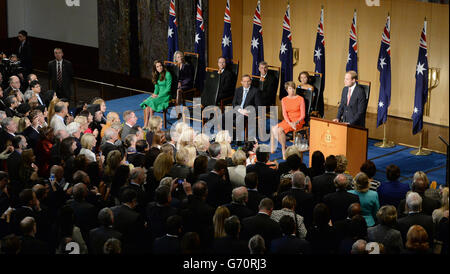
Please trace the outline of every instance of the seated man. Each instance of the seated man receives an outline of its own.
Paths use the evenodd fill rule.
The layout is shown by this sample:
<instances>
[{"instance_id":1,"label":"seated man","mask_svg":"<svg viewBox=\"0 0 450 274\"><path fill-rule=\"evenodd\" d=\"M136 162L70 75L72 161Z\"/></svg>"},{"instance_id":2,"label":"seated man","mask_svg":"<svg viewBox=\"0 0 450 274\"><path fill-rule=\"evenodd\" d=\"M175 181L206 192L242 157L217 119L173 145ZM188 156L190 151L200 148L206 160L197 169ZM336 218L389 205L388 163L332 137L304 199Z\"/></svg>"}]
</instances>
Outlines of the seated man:
<instances>
[{"instance_id":1,"label":"seated man","mask_svg":"<svg viewBox=\"0 0 450 274\"><path fill-rule=\"evenodd\" d=\"M262 60L259 64L259 70L261 79L259 81L258 86L259 90L258 94L261 98L260 101L262 106L268 106L275 105L275 102L277 91L278 82L275 75L274 71L268 69L268 63Z\"/></svg>"},{"instance_id":2,"label":"seated man","mask_svg":"<svg viewBox=\"0 0 450 274\"><path fill-rule=\"evenodd\" d=\"M251 78L248 74L244 74L241 81L242 86L236 89L232 104L233 108L238 107L236 118L236 129L241 123L243 126L244 118L246 115L248 118L252 111L258 110L256 109L260 104L260 99L258 95L258 90L251 86ZM254 139L251 137L256 137L255 133L256 122L253 126L249 126L248 139ZM240 134L236 134L237 140L242 141L243 139ZM254 110L250 109L252 108L246 109L251 106L254 107ZM255 115L256 118L256 112Z\"/></svg>"},{"instance_id":3,"label":"seated man","mask_svg":"<svg viewBox=\"0 0 450 274\"><path fill-rule=\"evenodd\" d=\"M348 71L345 75L344 81L345 85L343 89L340 103L337 116L333 121L336 122L341 122L362 127L365 127L366 105L366 95L364 89L356 83L357 73L353 71Z\"/></svg>"},{"instance_id":4,"label":"seated man","mask_svg":"<svg viewBox=\"0 0 450 274\"><path fill-rule=\"evenodd\" d=\"M218 72L220 80L219 88L217 94L216 101L216 105L219 104L221 99L234 96L235 91L234 88L233 73L229 70L227 69L226 64L226 59L223 57L219 57L218 60Z\"/></svg>"}]
</instances>

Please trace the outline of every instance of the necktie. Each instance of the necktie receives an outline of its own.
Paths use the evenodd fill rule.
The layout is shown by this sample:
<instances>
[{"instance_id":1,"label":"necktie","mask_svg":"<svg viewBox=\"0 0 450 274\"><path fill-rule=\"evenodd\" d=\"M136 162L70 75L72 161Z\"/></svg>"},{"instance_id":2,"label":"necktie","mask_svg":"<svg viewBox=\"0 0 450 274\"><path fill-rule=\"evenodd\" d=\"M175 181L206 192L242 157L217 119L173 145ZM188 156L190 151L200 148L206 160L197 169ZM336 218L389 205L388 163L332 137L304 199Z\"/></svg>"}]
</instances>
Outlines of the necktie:
<instances>
[{"instance_id":1,"label":"necktie","mask_svg":"<svg viewBox=\"0 0 450 274\"><path fill-rule=\"evenodd\" d=\"M347 104L348 106L352 93L352 87L349 87L348 89Z\"/></svg>"},{"instance_id":2,"label":"necktie","mask_svg":"<svg viewBox=\"0 0 450 274\"><path fill-rule=\"evenodd\" d=\"M61 86L62 78L61 62L57 62L58 66L57 67L57 81L59 86Z\"/></svg>"},{"instance_id":3,"label":"necktie","mask_svg":"<svg viewBox=\"0 0 450 274\"><path fill-rule=\"evenodd\" d=\"M244 88L243 92L243 96L241 104L241 106L239 107L244 108L244 106L246 98L248 91L249 90Z\"/></svg>"}]
</instances>

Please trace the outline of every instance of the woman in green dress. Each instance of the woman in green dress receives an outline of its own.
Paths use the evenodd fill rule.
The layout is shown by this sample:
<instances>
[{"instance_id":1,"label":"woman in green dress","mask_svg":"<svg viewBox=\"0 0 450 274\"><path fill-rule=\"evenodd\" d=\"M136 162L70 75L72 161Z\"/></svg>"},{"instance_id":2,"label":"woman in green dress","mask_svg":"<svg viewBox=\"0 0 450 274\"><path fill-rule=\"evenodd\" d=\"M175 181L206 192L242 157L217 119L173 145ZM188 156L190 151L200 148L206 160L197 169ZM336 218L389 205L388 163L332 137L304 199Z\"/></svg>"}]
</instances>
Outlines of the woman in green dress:
<instances>
[{"instance_id":1,"label":"woman in green dress","mask_svg":"<svg viewBox=\"0 0 450 274\"><path fill-rule=\"evenodd\" d=\"M152 95L140 104L141 107L144 111L144 128L148 128L148 123L154 112L160 112L168 107L171 95L171 89L172 77L169 71L166 70L162 61L156 60L153 65L152 80L155 86L153 95Z\"/></svg>"}]
</instances>

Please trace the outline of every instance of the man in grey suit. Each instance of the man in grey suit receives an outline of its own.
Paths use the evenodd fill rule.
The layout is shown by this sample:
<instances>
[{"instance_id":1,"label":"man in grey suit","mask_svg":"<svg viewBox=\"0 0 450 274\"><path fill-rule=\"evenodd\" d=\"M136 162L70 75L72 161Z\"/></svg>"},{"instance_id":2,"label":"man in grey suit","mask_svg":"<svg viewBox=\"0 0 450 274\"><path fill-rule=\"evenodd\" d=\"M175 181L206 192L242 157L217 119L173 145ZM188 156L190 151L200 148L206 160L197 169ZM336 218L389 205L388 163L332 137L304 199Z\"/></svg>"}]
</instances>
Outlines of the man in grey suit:
<instances>
[{"instance_id":1,"label":"man in grey suit","mask_svg":"<svg viewBox=\"0 0 450 274\"><path fill-rule=\"evenodd\" d=\"M366 95L364 89L356 83L357 75L356 71L348 71L345 75L344 81L345 85L343 89L340 103L337 116L333 121L336 122L341 122L362 127L365 127L366 105L367 104Z\"/></svg>"},{"instance_id":2,"label":"man in grey suit","mask_svg":"<svg viewBox=\"0 0 450 274\"><path fill-rule=\"evenodd\" d=\"M68 113L68 109L66 103L62 102L58 102L55 106L54 108L55 110L55 114L51 120L50 125L54 130L55 132L59 130L66 130L67 132L67 128L65 124L64 119Z\"/></svg>"},{"instance_id":3,"label":"man in grey suit","mask_svg":"<svg viewBox=\"0 0 450 274\"><path fill-rule=\"evenodd\" d=\"M126 136L128 135L133 127L136 123L138 119L134 112L130 110L128 110L123 113L123 118L125 122L125 123L122 129L121 138L122 141L125 141Z\"/></svg>"}]
</instances>

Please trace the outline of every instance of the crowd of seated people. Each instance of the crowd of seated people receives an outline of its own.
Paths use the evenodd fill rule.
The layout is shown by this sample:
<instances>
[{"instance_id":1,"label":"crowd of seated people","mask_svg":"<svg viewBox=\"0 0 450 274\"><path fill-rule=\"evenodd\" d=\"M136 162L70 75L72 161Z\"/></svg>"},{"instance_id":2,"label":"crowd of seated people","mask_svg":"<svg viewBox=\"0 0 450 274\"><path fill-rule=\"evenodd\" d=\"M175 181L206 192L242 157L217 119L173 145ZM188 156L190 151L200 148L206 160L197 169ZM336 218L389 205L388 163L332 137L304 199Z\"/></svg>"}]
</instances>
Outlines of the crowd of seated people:
<instances>
[{"instance_id":1,"label":"crowd of seated people","mask_svg":"<svg viewBox=\"0 0 450 274\"><path fill-rule=\"evenodd\" d=\"M287 254L448 254L448 187L432 188L426 174L418 170L411 181L400 181L400 168L390 164L386 170L387 182L375 181L376 166L371 160L362 164L360 172L353 177L347 171L348 161L344 155L330 155L326 157L319 151L312 151L312 165L308 169L303 163L302 154L295 145L282 150L286 161L270 161L270 146L252 141L245 142L242 147L232 150L230 132L220 130L211 142L206 134L199 134L187 124L179 121L172 131L163 131L161 118L153 113L157 98L150 98L143 107L148 113L145 129L138 126L136 114L132 111L106 113L106 102L98 97L88 104L82 104L74 111L69 111L69 100L59 97L53 92L41 92L37 75L29 74L30 92L20 92L20 82L12 75L8 94L0 87L0 105L5 105L0 114L0 252L7 254L61 254L75 251L82 254ZM162 81L158 73L154 84ZM291 97L296 98L291 85ZM299 124L288 125L294 128Z\"/></svg>"}]
</instances>

